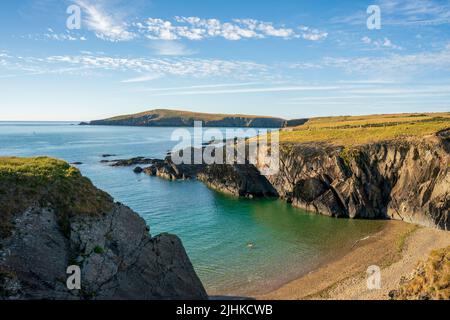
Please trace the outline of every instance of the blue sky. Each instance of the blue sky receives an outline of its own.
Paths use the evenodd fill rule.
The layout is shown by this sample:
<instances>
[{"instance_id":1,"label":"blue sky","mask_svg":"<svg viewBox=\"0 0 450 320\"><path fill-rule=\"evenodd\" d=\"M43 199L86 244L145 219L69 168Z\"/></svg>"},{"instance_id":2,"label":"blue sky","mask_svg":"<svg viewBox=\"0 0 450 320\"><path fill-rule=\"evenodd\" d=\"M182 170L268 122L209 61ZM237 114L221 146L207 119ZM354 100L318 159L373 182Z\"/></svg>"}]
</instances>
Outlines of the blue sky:
<instances>
[{"instance_id":1,"label":"blue sky","mask_svg":"<svg viewBox=\"0 0 450 320\"><path fill-rule=\"evenodd\" d=\"M159 108L179 109L208 112L258 114L294 118L331 115L370 114L406 112L450 111L450 1L427 0L357 1L274 1L138 0L134 1L106 0L93 1L87 0L64 1L58 0L20 0L0 2L0 120L89 120ZM366 11L369 5L378 5L381 11L381 30L368 30L366 22L369 16ZM66 11L70 5L77 5L81 11L81 29L68 30L66 23L69 16Z\"/></svg>"}]
</instances>

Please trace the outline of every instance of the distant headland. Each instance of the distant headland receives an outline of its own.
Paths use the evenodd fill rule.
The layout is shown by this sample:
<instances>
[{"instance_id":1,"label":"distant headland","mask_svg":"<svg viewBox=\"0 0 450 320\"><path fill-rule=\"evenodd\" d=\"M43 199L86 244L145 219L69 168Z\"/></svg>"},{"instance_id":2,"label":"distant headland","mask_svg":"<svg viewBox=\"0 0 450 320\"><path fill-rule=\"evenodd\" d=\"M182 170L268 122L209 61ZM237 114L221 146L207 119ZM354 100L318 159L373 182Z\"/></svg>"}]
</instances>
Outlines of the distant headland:
<instances>
[{"instance_id":1,"label":"distant headland","mask_svg":"<svg viewBox=\"0 0 450 320\"><path fill-rule=\"evenodd\" d=\"M249 115L235 114L221 114L201 113L175 110L159 109L148 111L135 114L118 116L101 120L96 120L88 122L83 122L79 125L104 125L127 126L158 127L189 127L193 126L195 121L202 121L204 127L229 127L280 128L304 124L308 119L287 120L275 117Z\"/></svg>"}]
</instances>

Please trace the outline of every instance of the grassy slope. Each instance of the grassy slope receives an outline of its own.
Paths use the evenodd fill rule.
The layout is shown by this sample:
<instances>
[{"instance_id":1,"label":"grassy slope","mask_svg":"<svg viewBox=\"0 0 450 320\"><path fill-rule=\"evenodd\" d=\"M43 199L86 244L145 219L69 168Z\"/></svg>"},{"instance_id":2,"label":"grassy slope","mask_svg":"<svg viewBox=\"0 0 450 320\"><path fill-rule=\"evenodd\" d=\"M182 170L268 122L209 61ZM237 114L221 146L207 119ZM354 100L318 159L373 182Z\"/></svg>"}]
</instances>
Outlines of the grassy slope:
<instances>
[{"instance_id":1,"label":"grassy slope","mask_svg":"<svg viewBox=\"0 0 450 320\"><path fill-rule=\"evenodd\" d=\"M233 117L237 117L250 119L259 118L265 118L269 119L273 117L261 116L246 115L234 114L217 114L201 113L173 110L157 109L153 110L135 114L128 115L124 115L111 118L104 120L113 121L118 121L127 119L132 118L139 118L145 116L156 114L160 116L156 119L172 118L176 118L178 117L186 119L193 119L205 121L217 121L222 120L226 118Z\"/></svg>"},{"instance_id":2,"label":"grassy slope","mask_svg":"<svg viewBox=\"0 0 450 320\"><path fill-rule=\"evenodd\" d=\"M428 114L404 114L357 116L333 117L314 118L303 125L281 132L280 141L288 143L325 142L335 145L348 146L353 146L367 143L406 137L415 137L433 134L444 129L450 128L450 113L430 113Z\"/></svg>"},{"instance_id":3,"label":"grassy slope","mask_svg":"<svg viewBox=\"0 0 450 320\"><path fill-rule=\"evenodd\" d=\"M61 226L67 229L68 217L76 214L97 215L112 209L112 200L110 196L93 186L89 179L83 177L79 171L65 162L47 157L29 158L0 157L0 238L8 236L13 226L12 220L15 214L25 210L35 204L51 207L57 210Z\"/></svg>"}]
</instances>

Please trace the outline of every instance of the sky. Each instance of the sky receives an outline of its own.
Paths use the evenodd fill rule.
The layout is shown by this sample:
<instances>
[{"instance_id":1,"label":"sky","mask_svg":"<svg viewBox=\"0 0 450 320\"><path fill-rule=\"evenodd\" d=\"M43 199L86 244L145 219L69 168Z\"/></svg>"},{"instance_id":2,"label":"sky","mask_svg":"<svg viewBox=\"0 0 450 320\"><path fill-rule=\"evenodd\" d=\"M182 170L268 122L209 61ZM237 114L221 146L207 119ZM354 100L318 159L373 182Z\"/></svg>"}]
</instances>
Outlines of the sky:
<instances>
[{"instance_id":1,"label":"sky","mask_svg":"<svg viewBox=\"0 0 450 320\"><path fill-rule=\"evenodd\" d=\"M177 109L202 112L251 114L277 116L289 119L320 116L418 112L441 112L450 110L450 0L369 0L310 1L288 0L190 0L134 0L17 0L0 2L0 120L53 120L84 121L160 108ZM367 9L374 5L379 8L380 20L373 20L374 11ZM379 28L372 28L374 21L380 21Z\"/></svg>"}]
</instances>

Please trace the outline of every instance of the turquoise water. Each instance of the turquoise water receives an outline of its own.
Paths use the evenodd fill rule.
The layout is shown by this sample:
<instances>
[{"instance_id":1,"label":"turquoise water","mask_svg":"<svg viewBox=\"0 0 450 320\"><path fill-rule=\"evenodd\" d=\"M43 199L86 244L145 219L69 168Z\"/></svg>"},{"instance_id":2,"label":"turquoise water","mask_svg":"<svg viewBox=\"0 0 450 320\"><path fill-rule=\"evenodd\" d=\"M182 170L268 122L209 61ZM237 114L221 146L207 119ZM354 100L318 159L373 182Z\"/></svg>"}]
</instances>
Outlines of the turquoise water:
<instances>
[{"instance_id":1,"label":"turquoise water","mask_svg":"<svg viewBox=\"0 0 450 320\"><path fill-rule=\"evenodd\" d=\"M309 271L353 245L355 241L379 230L384 222L378 221L341 220L310 214L277 200L258 200L236 199L213 192L197 181L168 182L158 178L134 174L130 168L112 168L100 163L102 154L117 154L117 158L127 158L136 156L163 157L177 142L169 141L173 128L93 127L78 126L68 123L22 123L0 122L0 155L30 156L47 155L63 159L69 162L84 162L77 167L98 186L112 195L115 199L129 206L141 215L150 226L153 235L165 232L177 234L182 240L195 268L210 294L219 295L247 295L269 291Z\"/></svg>"}]
</instances>

